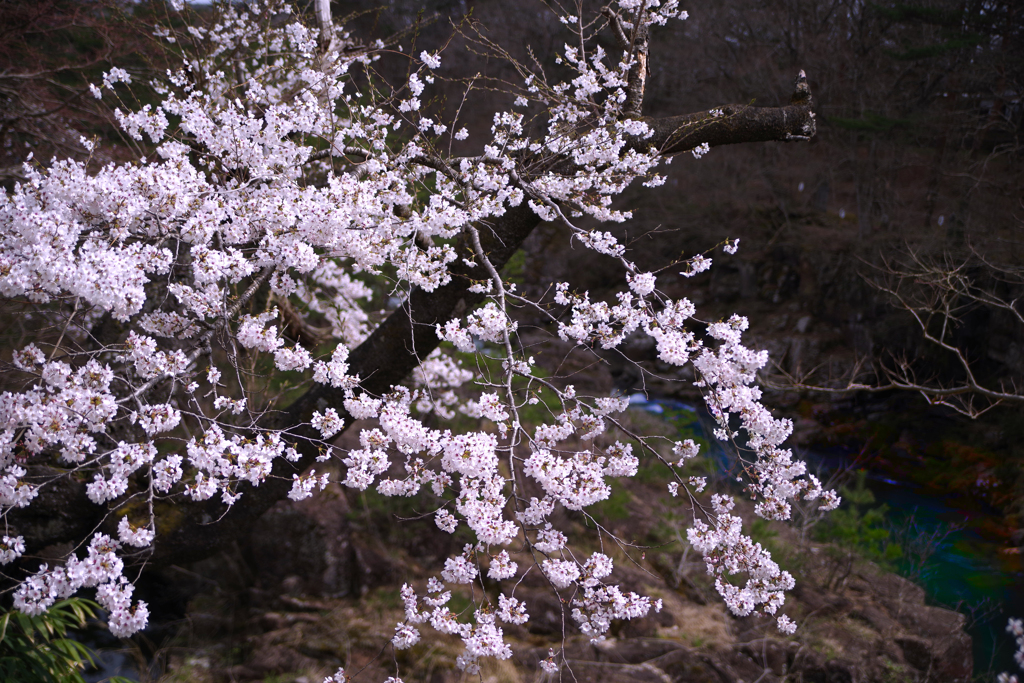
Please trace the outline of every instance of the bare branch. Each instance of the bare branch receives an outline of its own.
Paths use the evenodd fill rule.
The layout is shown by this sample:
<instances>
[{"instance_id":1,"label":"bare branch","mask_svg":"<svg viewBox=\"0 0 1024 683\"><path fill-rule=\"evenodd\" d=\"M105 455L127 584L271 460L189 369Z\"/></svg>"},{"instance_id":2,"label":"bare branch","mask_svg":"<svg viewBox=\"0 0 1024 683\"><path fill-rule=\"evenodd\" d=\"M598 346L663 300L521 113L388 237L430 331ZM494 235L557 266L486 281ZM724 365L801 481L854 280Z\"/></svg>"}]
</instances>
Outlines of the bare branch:
<instances>
[{"instance_id":1,"label":"bare branch","mask_svg":"<svg viewBox=\"0 0 1024 683\"><path fill-rule=\"evenodd\" d=\"M809 380L809 375L798 377L776 367L776 378L769 378L768 384L774 388L837 394L864 392L910 391L918 393L932 405L942 405L973 419L1003 403L1024 404L1024 391L1012 378L999 380L997 387L979 378L975 360L954 338L954 329L962 324L962 316L969 311L981 307L1002 312L1024 326L1024 313L1020 308L1020 296L1002 296L995 287L982 287L970 273L979 265L989 279L1014 291L1024 288L1024 272L992 263L972 249L969 257L956 262L947 256L941 263L910 250L903 265L887 259L875 267L880 276L867 282L888 297L892 305L910 315L919 330L923 341L952 357L961 379L947 380L935 377L925 380L919 378L913 362L904 357L893 357L889 363L876 361L870 365L869 380L863 380L865 363L859 360L843 381L829 385Z\"/></svg>"}]
</instances>

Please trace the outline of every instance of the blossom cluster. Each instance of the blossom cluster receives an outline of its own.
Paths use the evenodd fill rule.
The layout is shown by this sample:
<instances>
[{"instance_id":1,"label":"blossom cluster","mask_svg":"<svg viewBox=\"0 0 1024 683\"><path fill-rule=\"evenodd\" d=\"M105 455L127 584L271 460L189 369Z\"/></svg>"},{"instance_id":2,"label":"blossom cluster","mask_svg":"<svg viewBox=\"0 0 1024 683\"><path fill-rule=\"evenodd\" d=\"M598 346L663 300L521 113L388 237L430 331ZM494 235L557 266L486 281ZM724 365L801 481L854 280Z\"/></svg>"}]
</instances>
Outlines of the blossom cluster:
<instances>
[{"instance_id":1,"label":"blossom cluster","mask_svg":"<svg viewBox=\"0 0 1024 683\"><path fill-rule=\"evenodd\" d=\"M1024 669L1024 621L1018 618L1012 618L1008 620L1006 631L1015 638L1016 650L1014 654L1014 659L1021 668ZM1018 683L1019 679L1017 675L1004 672L998 675L997 679L998 683Z\"/></svg>"},{"instance_id":2,"label":"blossom cluster","mask_svg":"<svg viewBox=\"0 0 1024 683\"><path fill-rule=\"evenodd\" d=\"M30 616L42 613L58 599L69 597L82 588L96 587L96 600L108 613L108 625L114 637L127 637L146 625L149 613L146 603L141 601L132 604L131 599L134 587L123 574L124 563L116 553L121 544L104 534L96 534L90 542L86 558L80 561L75 555L71 555L64 565L51 569L45 564L18 587L14 594L14 608ZM129 537L136 546L142 540L136 535Z\"/></svg>"}]
</instances>

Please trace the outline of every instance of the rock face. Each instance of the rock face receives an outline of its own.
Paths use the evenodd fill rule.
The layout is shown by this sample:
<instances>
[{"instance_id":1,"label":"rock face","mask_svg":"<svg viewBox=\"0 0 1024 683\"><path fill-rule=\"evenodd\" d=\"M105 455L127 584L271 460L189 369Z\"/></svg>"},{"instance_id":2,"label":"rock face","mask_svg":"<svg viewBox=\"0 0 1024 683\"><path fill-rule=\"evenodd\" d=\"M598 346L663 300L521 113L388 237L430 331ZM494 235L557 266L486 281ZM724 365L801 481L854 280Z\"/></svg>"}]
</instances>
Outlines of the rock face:
<instances>
[{"instance_id":1,"label":"rock face","mask_svg":"<svg viewBox=\"0 0 1024 683\"><path fill-rule=\"evenodd\" d=\"M843 657L830 657L797 640L783 641L767 637L735 643L729 648L713 647L707 650L695 650L673 640L646 638L611 639L595 644L576 644L566 650L567 663L577 681L588 683L628 681L655 681L669 683L781 683L786 680L807 683L965 683L971 680L970 640L960 629L946 633L939 624L962 627L961 614L908 602L899 604L899 609L908 614L925 610L936 619L932 639L910 634L898 627L891 641L876 641L868 651ZM542 649L528 649L517 653L517 658L528 669L538 669L537 664L546 654ZM543 674L537 680L554 682L559 679L558 674Z\"/></svg>"},{"instance_id":2,"label":"rock face","mask_svg":"<svg viewBox=\"0 0 1024 683\"><path fill-rule=\"evenodd\" d=\"M343 491L334 483L318 497L299 502L283 501L271 509L253 526L247 547L249 562L262 588L290 595L310 595L340 598L358 596L371 588L398 580L397 568L380 552L354 532L348 520L350 510Z\"/></svg>"},{"instance_id":3,"label":"rock face","mask_svg":"<svg viewBox=\"0 0 1024 683\"><path fill-rule=\"evenodd\" d=\"M739 648L757 662L777 675L787 647L787 670L809 681L849 681L853 683L873 681L910 681L924 683L967 683L973 677L972 639L965 633L966 617L954 611L926 605L924 590L908 581L865 562L837 591L824 590L807 580L796 593L799 608L806 613L797 640L786 645L768 640L747 642Z\"/></svg>"},{"instance_id":4,"label":"rock face","mask_svg":"<svg viewBox=\"0 0 1024 683\"><path fill-rule=\"evenodd\" d=\"M279 504L262 517L253 527L249 541L250 563L263 588L275 589L283 584L284 592L293 594L342 596L354 594L358 589L354 568L355 558L345 514L347 507L337 491L324 492L328 495L318 506L295 504Z\"/></svg>"},{"instance_id":5,"label":"rock face","mask_svg":"<svg viewBox=\"0 0 1024 683\"><path fill-rule=\"evenodd\" d=\"M879 574L859 582L851 582L851 590L860 589L862 593L876 596L890 616L898 623L899 627L889 626L883 634L891 637L899 648L907 664L924 673L926 680L945 681L969 681L972 675L973 661L971 638L966 634L966 616L957 612L924 604L924 590L897 575ZM907 635L897 635L902 629Z\"/></svg>"},{"instance_id":6,"label":"rock face","mask_svg":"<svg viewBox=\"0 0 1024 683\"><path fill-rule=\"evenodd\" d=\"M839 584L823 588L814 578L825 573L812 563L805 566L784 609L800 626L795 636L784 640L767 619L733 619L710 593L701 593L699 569L675 590L652 573L619 563L615 573L625 588L664 598L665 610L647 619L614 624L609 639L594 643L570 630L563 642L564 604L538 576L527 575L515 590L530 608L531 620L525 627L504 626L515 653L498 680L551 682L566 678L543 673L538 664L548 656L548 648L564 642L566 661L577 683L969 683L972 675L971 641L964 631L964 616L926 603L923 589L870 563L858 563ZM404 547L391 538L374 545L339 490L309 501L280 503L254 527L247 551L255 581L272 603L253 618L247 660L222 670L230 680L251 680L298 671L327 671L346 660L333 653L344 647L337 640L352 639L345 652L378 652L401 615L397 605L387 606L379 602L404 582L422 580L417 558L423 558L424 533L409 534ZM421 678L436 683L448 683L459 679L452 667L431 664ZM420 647L457 653L462 646L437 640L427 628ZM375 610L381 619L355 627L356 620ZM326 642L318 656L310 648L310 642ZM650 509L631 518L630 523L647 518ZM827 552L807 553L823 559ZM411 672L404 680L421 680ZM417 662L415 649L408 655Z\"/></svg>"}]
</instances>

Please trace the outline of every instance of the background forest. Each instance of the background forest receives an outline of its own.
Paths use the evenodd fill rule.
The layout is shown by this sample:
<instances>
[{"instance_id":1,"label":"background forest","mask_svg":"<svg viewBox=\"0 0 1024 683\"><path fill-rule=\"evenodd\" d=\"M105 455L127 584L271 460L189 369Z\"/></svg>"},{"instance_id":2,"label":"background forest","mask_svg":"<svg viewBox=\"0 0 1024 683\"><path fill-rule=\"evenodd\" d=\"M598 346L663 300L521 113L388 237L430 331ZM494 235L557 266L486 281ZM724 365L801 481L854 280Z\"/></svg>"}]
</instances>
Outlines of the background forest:
<instances>
[{"instance_id":1,"label":"background forest","mask_svg":"<svg viewBox=\"0 0 1024 683\"><path fill-rule=\"evenodd\" d=\"M619 229L646 270L738 236L740 253L693 279L659 277L665 291L723 316L737 310L751 318L751 347L768 349L775 362L768 405L796 420L795 445L844 491L844 506L828 520L808 514L787 528L754 524L755 534L798 579L802 627L794 640L780 640L761 625L727 617L717 605L672 516L645 494L662 481L640 475L629 492L602 503L607 520L647 547L631 581L664 592L666 615L620 629L607 647L578 644L577 680L641 680L648 662L673 680L914 681L989 680L1012 665L1012 642L1003 631L1007 617L1024 614L1024 308L1016 299L1024 294L1024 5L986 0L864 3L859 0L725 0L686 7L691 17L653 32L646 115L660 116L740 101L769 106L788 103L795 73L806 70L814 98L819 132L809 143L721 147L699 159L682 157L666 169L668 186L657 192L633 187L619 199L636 217ZM457 543L426 522L397 521L417 514L334 486L326 503L277 505L252 533L215 559L152 571L139 586L155 612L151 628L125 646L92 627L85 640L106 652L87 680L118 673L135 679L319 681L339 664L377 681L374 635L391 627L402 582L423 572L419 557L444 558ZM108 105L87 93L111 66L160 71L166 59L145 20L163 11L159 4L8 0L0 5L0 183L12 189L29 158L89 157L79 135L99 139L99 160L128 158L134 141L118 137ZM509 64L480 49L489 40L516 59L550 64L565 38L556 16L539 0L333 2L333 13L363 39L381 38L411 54L447 45L435 110L452 116L469 81L478 89L473 106L459 115L471 132L488 130L492 111L512 98L500 86L517 78ZM539 349L538 362L550 375L632 396L634 428L704 438L698 394L672 382L642 384L634 367L609 354L600 364L551 343ZM538 297L555 281L565 281L599 299L626 275L544 226L533 233L506 271ZM483 672L485 681L532 681L558 626L540 619L519 635L514 664ZM452 681L450 644L437 639L405 653L409 680ZM8 310L0 338L5 358L29 339ZM670 372L650 345L636 342L625 353L656 374ZM728 486L729 459L720 453L703 465L720 486ZM379 78L397 83L409 64L397 57L378 64ZM544 323L523 310L521 331ZM283 553L265 539L291 538ZM850 384L895 389L846 392Z\"/></svg>"}]
</instances>

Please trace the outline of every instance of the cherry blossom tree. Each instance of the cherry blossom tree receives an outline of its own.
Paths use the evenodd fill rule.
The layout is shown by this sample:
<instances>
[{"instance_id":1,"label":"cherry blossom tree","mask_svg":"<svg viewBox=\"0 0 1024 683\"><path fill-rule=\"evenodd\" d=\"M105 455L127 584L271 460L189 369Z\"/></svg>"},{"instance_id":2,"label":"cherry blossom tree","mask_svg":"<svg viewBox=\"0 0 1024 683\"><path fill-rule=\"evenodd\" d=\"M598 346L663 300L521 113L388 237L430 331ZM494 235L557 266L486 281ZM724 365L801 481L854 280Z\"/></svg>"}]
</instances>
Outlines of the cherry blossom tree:
<instances>
[{"instance_id":1,"label":"cherry blossom tree","mask_svg":"<svg viewBox=\"0 0 1024 683\"><path fill-rule=\"evenodd\" d=\"M25 180L0 197L0 293L34 336L12 354L0 403L0 512L6 525L0 553L16 609L35 615L82 588L95 587L115 635L128 636L147 625L148 607L134 598L126 567L207 557L281 498L302 500L328 485L327 461L336 461L343 486L392 496L433 495L436 525L450 534L464 524L475 540L441 566L422 592L403 586L405 621L396 625L393 647L410 648L427 626L466 642L457 666L473 673L482 657L509 658L500 623L524 624L531 607L515 597L515 586L527 570L539 572L564 596L568 618L591 639L603 638L614 619L641 618L661 602L619 588L607 553L573 554L555 511L584 516L612 543L587 508L609 497L615 479L635 475L641 459L660 461L673 478L666 492L694 514L688 536L732 613L775 615L781 631L796 627L780 610L794 579L743 531L730 496L699 497L707 482L679 473L699 447L631 434L619 418L629 402L621 396L590 396L541 376L519 334L513 310L527 306L549 321L550 334L575 345L612 351L630 335L650 335L666 364L691 368L717 426L715 436L739 451L745 484L762 518L785 521L798 498L832 509L840 502L783 445L793 426L764 408L755 379L768 355L742 345L745 317L702 322L690 300L667 297L612 233L593 226L631 219L615 198L634 181L655 189L664 182L657 169L679 155L742 142L806 140L816 131L810 92L802 72L788 107L733 105L662 119L642 116L650 31L687 17L674 0L627 0L561 17L567 36L554 79L539 65L515 65L522 78L487 134L474 141L461 121L428 114L427 98L444 69L444 53L409 55L409 76L398 88L382 89L373 68L388 46L361 44L333 22L327 2L318 2L312 23L278 0L218 6L213 20L201 23L177 0L155 34L181 52L181 64L150 84L160 101L142 104L132 98L133 74L116 67L91 88L93 96L114 102L117 123L143 150L133 163L104 165L60 159L24 166ZM501 273L507 262L541 222L554 224L628 273L613 302L554 283L550 300L529 300ZM453 585L469 586L476 601L475 619L463 622L448 606ZM712 267L707 252L674 265L687 277ZM519 419L524 406L546 405L550 418L536 426ZM334 439L357 423L360 448L341 449ZM40 565L36 552L69 542L73 550ZM448 422L457 412L476 419L477 428L462 431ZM394 310L372 310L375 290L388 291ZM609 430L631 436L604 448L594 439ZM486 352L500 359L500 367L460 362ZM601 31L618 41L610 54L594 40ZM509 552L526 551L533 566L519 566ZM558 669L561 654L553 651L544 668ZM724 253L735 253L739 241L723 240ZM484 579L501 586L494 601ZM474 143L476 155L454 154Z\"/></svg>"}]
</instances>

